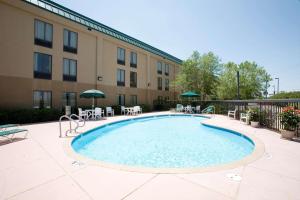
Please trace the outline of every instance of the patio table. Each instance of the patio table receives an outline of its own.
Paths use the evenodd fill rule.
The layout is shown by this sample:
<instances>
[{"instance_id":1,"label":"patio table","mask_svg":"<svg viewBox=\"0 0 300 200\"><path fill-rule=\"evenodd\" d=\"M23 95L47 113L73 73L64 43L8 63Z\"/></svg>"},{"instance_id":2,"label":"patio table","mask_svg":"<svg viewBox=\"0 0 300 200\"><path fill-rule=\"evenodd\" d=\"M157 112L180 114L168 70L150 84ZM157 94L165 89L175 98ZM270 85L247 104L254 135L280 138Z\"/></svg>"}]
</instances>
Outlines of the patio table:
<instances>
[{"instance_id":1,"label":"patio table","mask_svg":"<svg viewBox=\"0 0 300 200\"><path fill-rule=\"evenodd\" d=\"M133 107L125 107L125 112L126 112L128 113L126 114L133 113Z\"/></svg>"},{"instance_id":2,"label":"patio table","mask_svg":"<svg viewBox=\"0 0 300 200\"><path fill-rule=\"evenodd\" d=\"M93 109L88 109L84 111L87 113L87 120L91 119L95 119L95 110Z\"/></svg>"},{"instance_id":3,"label":"patio table","mask_svg":"<svg viewBox=\"0 0 300 200\"><path fill-rule=\"evenodd\" d=\"M197 109L194 107L190 107L186 106L185 108L184 106L184 110L185 112L194 113L194 111Z\"/></svg>"}]
</instances>

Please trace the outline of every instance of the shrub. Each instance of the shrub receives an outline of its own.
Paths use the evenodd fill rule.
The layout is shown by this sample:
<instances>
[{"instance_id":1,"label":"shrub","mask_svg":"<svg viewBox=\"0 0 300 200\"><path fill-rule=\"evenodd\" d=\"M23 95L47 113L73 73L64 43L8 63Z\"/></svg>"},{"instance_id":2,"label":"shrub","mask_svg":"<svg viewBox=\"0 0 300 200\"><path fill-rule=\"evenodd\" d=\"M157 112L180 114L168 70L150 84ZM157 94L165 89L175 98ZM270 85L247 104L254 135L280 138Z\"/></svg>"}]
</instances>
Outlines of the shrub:
<instances>
[{"instance_id":1,"label":"shrub","mask_svg":"<svg viewBox=\"0 0 300 200\"><path fill-rule=\"evenodd\" d=\"M293 107L290 106L288 107L283 108L283 112L280 114L281 120L281 122L285 130L293 131L297 128L298 124L300 121L300 116L299 118L300 112L300 110L297 110Z\"/></svg>"},{"instance_id":2,"label":"shrub","mask_svg":"<svg viewBox=\"0 0 300 200\"><path fill-rule=\"evenodd\" d=\"M257 122L259 121L259 112L258 108L252 108L254 109L249 109L248 114L249 112L250 121Z\"/></svg>"},{"instance_id":3,"label":"shrub","mask_svg":"<svg viewBox=\"0 0 300 200\"><path fill-rule=\"evenodd\" d=\"M59 110L55 109L5 109L0 109L0 124L4 124L15 123L19 124L32 123L40 122L53 121L57 121L62 114L63 116L63 112Z\"/></svg>"}]
</instances>

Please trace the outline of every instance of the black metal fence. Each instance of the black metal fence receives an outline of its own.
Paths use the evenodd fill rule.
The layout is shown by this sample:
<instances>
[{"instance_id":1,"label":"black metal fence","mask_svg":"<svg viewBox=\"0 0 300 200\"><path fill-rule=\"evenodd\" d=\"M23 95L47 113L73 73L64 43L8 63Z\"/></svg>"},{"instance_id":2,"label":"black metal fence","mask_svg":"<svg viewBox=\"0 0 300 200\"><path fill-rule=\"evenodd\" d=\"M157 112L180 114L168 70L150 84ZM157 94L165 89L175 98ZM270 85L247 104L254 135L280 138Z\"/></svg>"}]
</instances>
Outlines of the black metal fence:
<instances>
[{"instance_id":1,"label":"black metal fence","mask_svg":"<svg viewBox=\"0 0 300 200\"><path fill-rule=\"evenodd\" d=\"M283 128L280 122L280 114L285 106L292 106L300 110L300 99L282 99L280 100L223 100L201 101L184 101L180 100L176 101L165 101L162 107L166 109L175 108L176 104L191 105L193 106L200 105L202 110L208 106L212 105L215 106L215 110L216 114L220 114L227 115L229 110L237 110L236 118L239 119L240 113L244 113L250 108L259 108L259 119L260 125L278 131ZM299 126L296 134L299 136Z\"/></svg>"}]
</instances>

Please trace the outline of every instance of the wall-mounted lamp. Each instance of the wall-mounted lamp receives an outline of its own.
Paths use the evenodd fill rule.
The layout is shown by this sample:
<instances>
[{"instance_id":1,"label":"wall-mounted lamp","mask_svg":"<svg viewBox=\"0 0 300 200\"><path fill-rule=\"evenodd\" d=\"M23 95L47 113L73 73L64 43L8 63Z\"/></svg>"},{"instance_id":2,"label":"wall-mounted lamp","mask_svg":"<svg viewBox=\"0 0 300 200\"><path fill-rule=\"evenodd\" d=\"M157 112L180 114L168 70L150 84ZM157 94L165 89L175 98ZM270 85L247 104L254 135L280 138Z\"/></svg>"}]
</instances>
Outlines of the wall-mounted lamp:
<instances>
[{"instance_id":1,"label":"wall-mounted lamp","mask_svg":"<svg viewBox=\"0 0 300 200\"><path fill-rule=\"evenodd\" d=\"M103 77L102 76L98 76L97 79L98 81L102 81L103 79Z\"/></svg>"},{"instance_id":2,"label":"wall-mounted lamp","mask_svg":"<svg viewBox=\"0 0 300 200\"><path fill-rule=\"evenodd\" d=\"M90 32L92 30L89 26L88 29Z\"/></svg>"}]
</instances>

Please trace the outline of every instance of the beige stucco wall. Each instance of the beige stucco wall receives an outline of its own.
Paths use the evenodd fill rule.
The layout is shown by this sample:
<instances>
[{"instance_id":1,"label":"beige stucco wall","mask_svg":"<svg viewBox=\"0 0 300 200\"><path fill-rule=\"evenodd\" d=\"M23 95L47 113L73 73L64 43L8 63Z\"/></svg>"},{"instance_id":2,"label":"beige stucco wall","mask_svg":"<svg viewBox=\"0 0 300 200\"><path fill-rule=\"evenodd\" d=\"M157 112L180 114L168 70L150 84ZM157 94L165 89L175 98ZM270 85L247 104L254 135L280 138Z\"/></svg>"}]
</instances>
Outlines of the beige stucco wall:
<instances>
[{"instance_id":1,"label":"beige stucco wall","mask_svg":"<svg viewBox=\"0 0 300 200\"><path fill-rule=\"evenodd\" d=\"M61 105L62 92L77 92L78 96L78 105L90 104L90 100L83 99L79 99L79 93L84 90L94 88L102 90L106 93L107 98L98 100L98 103L102 105L112 105L117 104L117 94L126 94L126 103L129 103L130 95L138 95L138 104L152 104L153 100L160 96L169 96L172 100L174 97L174 91L171 87L169 92L166 91L157 91L157 77L156 64L158 60L169 64L170 68L170 76L162 75L163 79L163 90L164 90L164 79L168 78L170 83L174 80L177 64L122 41L98 32L94 30L90 31L85 27L20 1L0 0L0 25L1 29L0 34L0 92L1 96L0 101L0 107L32 107L33 97L33 90L43 90L52 91L52 106L59 108ZM33 52L39 52L52 55L52 80L33 79ZM34 19L39 19L53 25L53 48L42 47L34 44ZM63 29L65 28L78 33L78 53L74 54L63 51ZM63 58L68 58L77 60L77 82L70 82L62 81L63 67ZM117 65L117 48L120 47L126 49L126 66ZM125 69L125 87L117 87L117 68ZM130 71L137 71L137 88L130 88ZM130 51L137 52L137 69L130 67ZM102 77L101 81L97 80L98 75Z\"/></svg>"}]
</instances>

